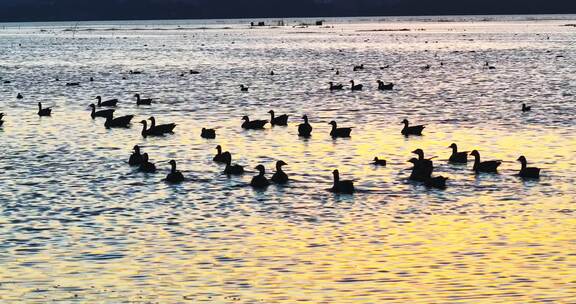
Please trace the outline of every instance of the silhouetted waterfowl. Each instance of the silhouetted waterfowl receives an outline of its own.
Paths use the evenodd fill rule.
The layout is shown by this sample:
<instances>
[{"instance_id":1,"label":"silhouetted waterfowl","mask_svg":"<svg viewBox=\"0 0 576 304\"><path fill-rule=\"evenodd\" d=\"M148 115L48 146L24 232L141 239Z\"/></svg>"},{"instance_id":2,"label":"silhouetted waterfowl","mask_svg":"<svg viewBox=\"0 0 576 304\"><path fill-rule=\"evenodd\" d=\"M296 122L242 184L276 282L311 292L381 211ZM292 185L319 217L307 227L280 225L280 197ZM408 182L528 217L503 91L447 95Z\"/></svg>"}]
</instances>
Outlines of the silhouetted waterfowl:
<instances>
[{"instance_id":1,"label":"silhouetted waterfowl","mask_svg":"<svg viewBox=\"0 0 576 304\"><path fill-rule=\"evenodd\" d=\"M522 105L522 112L527 112L531 111L531 106L527 106L524 102Z\"/></svg>"},{"instance_id":2,"label":"silhouetted waterfowl","mask_svg":"<svg viewBox=\"0 0 576 304\"><path fill-rule=\"evenodd\" d=\"M328 88L332 91L337 90L343 90L344 86L341 84L336 84L333 82L329 82L330 87Z\"/></svg>"},{"instance_id":3,"label":"silhouetted waterfowl","mask_svg":"<svg viewBox=\"0 0 576 304\"><path fill-rule=\"evenodd\" d=\"M288 175L282 170L282 166L286 166L287 164L283 161L277 161L276 166L276 171L273 175L271 179L274 183L279 184L284 184L288 182L289 180Z\"/></svg>"},{"instance_id":4,"label":"silhouetted waterfowl","mask_svg":"<svg viewBox=\"0 0 576 304\"><path fill-rule=\"evenodd\" d=\"M94 104L90 104L91 111L91 115L92 119L95 119L97 117L101 117L105 118L109 116L113 115L113 114L115 110L113 109L106 110L96 111L96 107Z\"/></svg>"},{"instance_id":5,"label":"silhouetted waterfowl","mask_svg":"<svg viewBox=\"0 0 576 304\"><path fill-rule=\"evenodd\" d=\"M133 148L133 152L134 151L131 155L128 162L130 166L139 166L142 162L142 155L140 152L140 147L137 145L136 144Z\"/></svg>"},{"instance_id":6,"label":"silhouetted waterfowl","mask_svg":"<svg viewBox=\"0 0 576 304\"><path fill-rule=\"evenodd\" d=\"M143 72L135 70L131 70L130 69L129 74L134 75L139 75L143 73Z\"/></svg>"},{"instance_id":7,"label":"silhouetted waterfowl","mask_svg":"<svg viewBox=\"0 0 576 304\"><path fill-rule=\"evenodd\" d=\"M92 78L91 76L89 79L90 82L93 82L94 80L93 76Z\"/></svg>"},{"instance_id":8,"label":"silhouetted waterfowl","mask_svg":"<svg viewBox=\"0 0 576 304\"><path fill-rule=\"evenodd\" d=\"M141 135L145 138L151 136L164 136L166 133L161 130L157 129L151 129L153 128L147 129L148 124L146 120L143 120L140 122L143 126L143 130L142 128Z\"/></svg>"},{"instance_id":9,"label":"silhouetted waterfowl","mask_svg":"<svg viewBox=\"0 0 576 304\"><path fill-rule=\"evenodd\" d=\"M241 85L240 84L240 88L242 92L248 92L249 88L247 86Z\"/></svg>"},{"instance_id":10,"label":"silhouetted waterfowl","mask_svg":"<svg viewBox=\"0 0 576 304\"><path fill-rule=\"evenodd\" d=\"M421 68L424 70L430 70L431 69L431 65L429 64L426 65Z\"/></svg>"},{"instance_id":11,"label":"silhouetted waterfowl","mask_svg":"<svg viewBox=\"0 0 576 304\"><path fill-rule=\"evenodd\" d=\"M269 186L271 184L265 176L265 168L263 165L259 165L254 168L259 171L258 175L254 176L251 181L250 185L255 188L265 188Z\"/></svg>"},{"instance_id":12,"label":"silhouetted waterfowl","mask_svg":"<svg viewBox=\"0 0 576 304\"><path fill-rule=\"evenodd\" d=\"M70 83L66 83L65 86L69 87L76 86L80 86L80 83L76 82L68 82Z\"/></svg>"},{"instance_id":13,"label":"silhouetted waterfowl","mask_svg":"<svg viewBox=\"0 0 576 304\"><path fill-rule=\"evenodd\" d=\"M152 116L148 119L152 122L148 131L155 134L164 134L173 133L174 128L177 126L175 123L156 125L155 118Z\"/></svg>"},{"instance_id":14,"label":"silhouetted waterfowl","mask_svg":"<svg viewBox=\"0 0 576 304\"><path fill-rule=\"evenodd\" d=\"M275 114L276 113L272 110L271 109L268 113L271 115L271 119L270 122L272 126L287 126L288 122L288 115L284 114L276 117Z\"/></svg>"},{"instance_id":15,"label":"silhouetted waterfowl","mask_svg":"<svg viewBox=\"0 0 576 304\"><path fill-rule=\"evenodd\" d=\"M302 117L305 123L300 124L298 127L299 136L304 137L310 137L313 129L311 125L309 124L307 115L305 115Z\"/></svg>"},{"instance_id":16,"label":"silhouetted waterfowl","mask_svg":"<svg viewBox=\"0 0 576 304\"><path fill-rule=\"evenodd\" d=\"M141 99L140 94L135 94L134 97L135 97L137 102L135 103L138 105L151 105L152 101L152 99Z\"/></svg>"},{"instance_id":17,"label":"silhouetted waterfowl","mask_svg":"<svg viewBox=\"0 0 576 304\"><path fill-rule=\"evenodd\" d=\"M131 121L134 117L134 115L128 115L115 118L114 119L113 115L110 115L106 117L105 125L106 128L129 128Z\"/></svg>"},{"instance_id":18,"label":"silhouetted waterfowl","mask_svg":"<svg viewBox=\"0 0 576 304\"><path fill-rule=\"evenodd\" d=\"M24 98L22 94L20 93L18 93L16 98L19 99L23 99Z\"/></svg>"},{"instance_id":19,"label":"silhouetted waterfowl","mask_svg":"<svg viewBox=\"0 0 576 304\"><path fill-rule=\"evenodd\" d=\"M373 161L373 164L377 166L386 166L387 163L386 160L382 159L380 159L377 157L375 157Z\"/></svg>"},{"instance_id":20,"label":"silhouetted waterfowl","mask_svg":"<svg viewBox=\"0 0 576 304\"><path fill-rule=\"evenodd\" d=\"M393 90L394 86L394 84L392 83L384 83L383 81L379 80L377 80L378 86L378 90Z\"/></svg>"},{"instance_id":21,"label":"silhouetted waterfowl","mask_svg":"<svg viewBox=\"0 0 576 304\"><path fill-rule=\"evenodd\" d=\"M361 84L355 85L355 84L354 80L350 80L351 86L351 90L354 91L359 91L363 89L363 85Z\"/></svg>"},{"instance_id":22,"label":"silhouetted waterfowl","mask_svg":"<svg viewBox=\"0 0 576 304\"><path fill-rule=\"evenodd\" d=\"M335 75L340 75L340 73L339 69L337 69Z\"/></svg>"},{"instance_id":23,"label":"silhouetted waterfowl","mask_svg":"<svg viewBox=\"0 0 576 304\"><path fill-rule=\"evenodd\" d=\"M414 167L411 174L410 179L420 181L424 181L427 179L431 178L434 169L432 160L424 158L424 153L422 149L417 149L411 152L419 156L416 163L414 163Z\"/></svg>"},{"instance_id":24,"label":"silhouetted waterfowl","mask_svg":"<svg viewBox=\"0 0 576 304\"><path fill-rule=\"evenodd\" d=\"M214 129L210 129L202 128L201 135L202 138L209 139L215 139L216 137L216 131Z\"/></svg>"},{"instance_id":25,"label":"silhouetted waterfowl","mask_svg":"<svg viewBox=\"0 0 576 304\"><path fill-rule=\"evenodd\" d=\"M425 180L424 183L426 187L431 188L442 189L440 190L446 189L446 183L448 179L447 177L439 176L435 177L432 177Z\"/></svg>"},{"instance_id":26,"label":"silhouetted waterfowl","mask_svg":"<svg viewBox=\"0 0 576 304\"><path fill-rule=\"evenodd\" d=\"M275 73L272 69L270 72L270 76L274 76L275 74Z\"/></svg>"},{"instance_id":27,"label":"silhouetted waterfowl","mask_svg":"<svg viewBox=\"0 0 576 304\"><path fill-rule=\"evenodd\" d=\"M175 160L171 160L169 163L171 164L171 170L169 174L167 175L166 180L167 182L172 183L180 183L184 181L184 177L182 173L176 169L176 162Z\"/></svg>"},{"instance_id":28,"label":"silhouetted waterfowl","mask_svg":"<svg viewBox=\"0 0 576 304\"><path fill-rule=\"evenodd\" d=\"M213 159L214 162L223 163L225 164L231 161L231 156L230 152L222 152L222 149L220 145L216 146L217 152Z\"/></svg>"},{"instance_id":29,"label":"silhouetted waterfowl","mask_svg":"<svg viewBox=\"0 0 576 304\"><path fill-rule=\"evenodd\" d=\"M5 84L9 84L12 82L8 80L6 80L2 82Z\"/></svg>"},{"instance_id":30,"label":"silhouetted waterfowl","mask_svg":"<svg viewBox=\"0 0 576 304\"><path fill-rule=\"evenodd\" d=\"M540 168L532 167L527 167L527 161L525 157L524 156L520 156L517 160L521 163L521 169L519 173L519 176L525 178L537 179L540 177L540 173L541 169Z\"/></svg>"},{"instance_id":31,"label":"silhouetted waterfowl","mask_svg":"<svg viewBox=\"0 0 576 304\"><path fill-rule=\"evenodd\" d=\"M40 116L51 116L52 109L50 108L42 108L42 106L41 102L38 102L38 109L39 107L38 114Z\"/></svg>"},{"instance_id":32,"label":"silhouetted waterfowl","mask_svg":"<svg viewBox=\"0 0 576 304\"><path fill-rule=\"evenodd\" d=\"M264 126L269 122L266 120L256 120L250 121L249 117L247 116L243 116L242 120L244 121L242 125L242 128L251 130L264 129Z\"/></svg>"},{"instance_id":33,"label":"silhouetted waterfowl","mask_svg":"<svg viewBox=\"0 0 576 304\"><path fill-rule=\"evenodd\" d=\"M332 121L328 124L332 125L332 128L330 133L331 137L336 138L340 138L338 137L345 138L350 137L350 136L352 129L353 128L339 128L337 127L337 123L334 121Z\"/></svg>"},{"instance_id":34,"label":"silhouetted waterfowl","mask_svg":"<svg viewBox=\"0 0 576 304\"><path fill-rule=\"evenodd\" d=\"M476 150L474 150L469 154L475 157L475 161L474 163L473 170L477 173L482 173L480 172L489 173L497 173L497 168L501 165L501 161L489 161L481 162L479 152Z\"/></svg>"},{"instance_id":35,"label":"silhouetted waterfowl","mask_svg":"<svg viewBox=\"0 0 576 304\"><path fill-rule=\"evenodd\" d=\"M404 125L403 130L402 128L401 134L406 135L404 136L413 135L422 135L422 132L425 127L426 126L421 125L413 126L409 126L409 121L406 119L405 118L402 122Z\"/></svg>"},{"instance_id":36,"label":"silhouetted waterfowl","mask_svg":"<svg viewBox=\"0 0 576 304\"><path fill-rule=\"evenodd\" d=\"M231 157L226 159L226 166L224 170L224 173L227 175L240 175L244 173L244 167L237 164L232 165L231 162Z\"/></svg>"},{"instance_id":37,"label":"silhouetted waterfowl","mask_svg":"<svg viewBox=\"0 0 576 304\"><path fill-rule=\"evenodd\" d=\"M200 74L200 72L195 70L190 70L189 73L190 74L194 75L199 74Z\"/></svg>"},{"instance_id":38,"label":"silhouetted waterfowl","mask_svg":"<svg viewBox=\"0 0 576 304\"><path fill-rule=\"evenodd\" d=\"M118 99L112 99L104 101L103 102L101 96L97 96L96 98L98 102L97 101L97 106L100 107L116 107L118 102Z\"/></svg>"},{"instance_id":39,"label":"silhouetted waterfowl","mask_svg":"<svg viewBox=\"0 0 576 304\"><path fill-rule=\"evenodd\" d=\"M362 65L358 65L354 66L353 71L365 70L364 69L364 64L360 64Z\"/></svg>"},{"instance_id":40,"label":"silhouetted waterfowl","mask_svg":"<svg viewBox=\"0 0 576 304\"><path fill-rule=\"evenodd\" d=\"M381 70L390 68L390 65L384 65L386 66L381 66L380 68Z\"/></svg>"},{"instance_id":41,"label":"silhouetted waterfowl","mask_svg":"<svg viewBox=\"0 0 576 304\"><path fill-rule=\"evenodd\" d=\"M449 162L454 163L467 163L468 161L468 153L467 151L463 152L458 152L457 144L453 143L448 147L451 148L452 148L452 153L449 159Z\"/></svg>"},{"instance_id":42,"label":"silhouetted waterfowl","mask_svg":"<svg viewBox=\"0 0 576 304\"><path fill-rule=\"evenodd\" d=\"M155 164L151 163L149 160L149 156L147 153L143 153L145 154L142 154L142 161L139 167L139 171L146 173L154 173L156 172L156 168Z\"/></svg>"},{"instance_id":43,"label":"silhouetted waterfowl","mask_svg":"<svg viewBox=\"0 0 576 304\"><path fill-rule=\"evenodd\" d=\"M333 171L333 175L334 181L333 186L331 189L332 192L336 193L351 194L355 192L354 184L353 181L349 180L340 180L339 170L335 170Z\"/></svg>"}]
</instances>

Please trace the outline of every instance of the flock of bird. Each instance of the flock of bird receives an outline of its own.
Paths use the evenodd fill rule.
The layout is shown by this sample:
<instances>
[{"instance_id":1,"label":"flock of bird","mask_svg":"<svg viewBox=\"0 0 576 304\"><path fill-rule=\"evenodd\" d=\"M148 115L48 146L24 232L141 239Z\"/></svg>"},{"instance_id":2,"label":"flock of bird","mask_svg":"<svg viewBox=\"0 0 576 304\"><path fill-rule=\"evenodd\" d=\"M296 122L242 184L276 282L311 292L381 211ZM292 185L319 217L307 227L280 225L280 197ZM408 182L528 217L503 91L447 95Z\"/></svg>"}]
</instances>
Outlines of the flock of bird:
<instances>
[{"instance_id":1,"label":"flock of bird","mask_svg":"<svg viewBox=\"0 0 576 304\"><path fill-rule=\"evenodd\" d=\"M425 158L423 149L417 149L411 152L417 156L407 161L413 165L409 179L421 183L430 188L445 189L448 178L441 176L433 176L434 168L433 158ZM92 119L105 118L104 128L129 128L135 115L127 115L119 117L114 117L115 109L119 103L118 99L103 100L100 96L96 96L97 103L90 104ZM449 147L453 151L447 162L453 164L467 164L469 155L474 157L474 164L472 170L476 173L495 173L503 161L481 161L480 154L476 149L470 152L464 151L458 151L458 146L453 142ZM266 168L262 165L255 166L258 174L252 178L250 185L255 188L264 189L272 183L279 184L286 184L290 180L288 176L281 168L288 164L281 160L276 162L276 170L270 180L266 176ZM249 116L243 116L241 127L247 130L263 130L267 124L274 126L288 126L288 115L276 115L275 111L269 110L270 120L250 120ZM177 125L173 123L157 125L154 116L140 122L142 129L141 134L144 138L172 134ZM147 153L142 153L140 147L136 144L128 162L130 166L138 167L139 171L147 173L155 173L157 169ZM219 144L213 161L225 165L223 172L228 176L245 174L244 166L232 163L232 153L223 151ZM351 194L355 192L354 182L350 180L341 180L339 170L335 169L333 173L333 184L330 190L336 193ZM541 169L527 166L527 159L521 155L517 160L522 165L518 174L521 178L539 179ZM425 128L425 125L413 125L405 118L402 122L403 126L400 133L405 136L421 136ZM331 138L351 138L352 127L339 127L336 121L328 122L332 127L330 133ZM171 169L164 181L170 183L180 183L186 180L183 174L177 170L176 160L169 160ZM313 128L308 119L308 115L302 115L303 123L298 125L298 136L308 139L312 134ZM201 137L207 139L216 139L216 129L202 128ZM44 108L39 101L37 114L42 117L52 116L52 108ZM138 93L134 95L137 106L152 105L153 99L142 99ZM378 89L385 91L394 90L394 84L378 80ZM329 91L343 90L345 85L329 82ZM350 90L355 91L363 90L363 84L357 84L351 79L350 84ZM377 166L387 166L386 160L375 157L372 163ZM531 107L522 103L522 112L531 111ZM249 87L240 84L240 90L248 93ZM354 71L365 69L363 64L353 67ZM0 113L0 128L3 124L4 113ZM78 86L80 83L66 83L66 86ZM19 92L16 99L24 99L23 95ZM138 71L130 71L130 74L142 74ZM192 70L189 72L195 74L200 73ZM274 75L273 71L269 74Z\"/></svg>"}]
</instances>

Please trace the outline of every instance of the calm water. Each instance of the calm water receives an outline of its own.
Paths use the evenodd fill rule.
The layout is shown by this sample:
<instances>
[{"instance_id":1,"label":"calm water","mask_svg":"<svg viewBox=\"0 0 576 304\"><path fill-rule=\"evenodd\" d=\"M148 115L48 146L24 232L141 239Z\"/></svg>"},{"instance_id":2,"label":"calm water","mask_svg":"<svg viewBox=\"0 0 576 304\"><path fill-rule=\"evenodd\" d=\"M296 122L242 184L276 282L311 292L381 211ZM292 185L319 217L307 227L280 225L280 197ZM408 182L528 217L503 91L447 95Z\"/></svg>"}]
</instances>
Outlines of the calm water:
<instances>
[{"instance_id":1,"label":"calm water","mask_svg":"<svg viewBox=\"0 0 576 304\"><path fill-rule=\"evenodd\" d=\"M250 29L236 21L191 22L56 24L12 24L0 27L0 77L11 84L0 84L0 112L7 113L0 137L0 302L187 303L495 303L570 302L576 298L576 97L576 28L563 26L576 20L576 16L562 16L560 21L527 17L469 18L344 19L328 21L327 27L296 28L288 27ZM126 130L105 130L102 119L91 120L87 106L97 96L121 98L118 115L135 114L135 123L154 114L160 123L177 122L176 135L143 140L139 123ZM437 172L450 178L447 191L435 191L407 181L410 152L418 147L436 158ZM447 165L452 141L465 150L479 149L484 159L505 159L499 175L473 175L469 166ZM286 170L293 180L289 185L258 192L247 186L257 164L264 164L270 173L276 159L288 162ZM254 119L268 118L267 110L290 114L290 126L250 132L242 131L240 118L247 113ZM211 160L217 143L233 153L235 161L252 170L243 177L226 178ZM155 175L140 174L126 164L131 147L139 143L161 170ZM345 179L354 179L360 192L351 197L327 193L335 167ZM514 176L520 154L544 171L540 181L525 182ZM175 187L162 182L172 158L178 161L179 169L192 180ZM399 134L403 118L427 125L423 138L405 138ZM351 78L365 85L364 92L328 92L327 81L348 82ZM354 126L351 140L333 140L327 135L333 118L343 126ZM311 140L298 139L296 126L305 112L316 130ZM136 107L132 95L138 92L157 101L150 107ZM203 140L198 136L203 126L218 128L218 140ZM38 118L36 102L54 107L52 118ZM376 79L397 83L393 92L377 92ZM389 160L386 169L368 165L376 155ZM524 114L519 109L522 101L533 106L533 112ZM365 63L366 71L352 72L352 65ZM66 88L64 82L81 81L81 87ZM190 69L200 70L202 74L178 76ZM250 85L250 93L241 93L238 84ZM496 67L495 71L482 68L485 60ZM143 75L128 75L128 70L143 70ZM14 98L19 91L26 97L21 101ZM433 67L427 72L420 68L428 63Z\"/></svg>"}]
</instances>

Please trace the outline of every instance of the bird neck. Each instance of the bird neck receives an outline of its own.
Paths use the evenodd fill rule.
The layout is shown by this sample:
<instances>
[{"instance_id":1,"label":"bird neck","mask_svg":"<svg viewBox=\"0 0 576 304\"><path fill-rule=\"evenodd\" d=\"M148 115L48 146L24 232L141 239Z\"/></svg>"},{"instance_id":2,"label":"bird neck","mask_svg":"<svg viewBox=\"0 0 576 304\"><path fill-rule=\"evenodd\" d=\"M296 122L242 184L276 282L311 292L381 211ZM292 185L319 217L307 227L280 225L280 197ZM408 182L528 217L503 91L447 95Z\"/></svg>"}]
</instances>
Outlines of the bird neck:
<instances>
[{"instance_id":1,"label":"bird neck","mask_svg":"<svg viewBox=\"0 0 576 304\"><path fill-rule=\"evenodd\" d=\"M270 112L271 118L271 120L274 120L275 116L275 113L274 112Z\"/></svg>"},{"instance_id":2,"label":"bird neck","mask_svg":"<svg viewBox=\"0 0 576 304\"><path fill-rule=\"evenodd\" d=\"M143 124L143 128L142 133L145 134L147 130L147 123L148 122L144 121L141 123Z\"/></svg>"},{"instance_id":3,"label":"bird neck","mask_svg":"<svg viewBox=\"0 0 576 304\"><path fill-rule=\"evenodd\" d=\"M452 148L453 154L457 154L458 151L456 146L453 146Z\"/></svg>"},{"instance_id":4,"label":"bird neck","mask_svg":"<svg viewBox=\"0 0 576 304\"><path fill-rule=\"evenodd\" d=\"M155 118L153 117L150 118L151 123L150 128L154 128L155 126Z\"/></svg>"},{"instance_id":5,"label":"bird neck","mask_svg":"<svg viewBox=\"0 0 576 304\"><path fill-rule=\"evenodd\" d=\"M305 124L308 124L308 117L304 117L304 120Z\"/></svg>"},{"instance_id":6,"label":"bird neck","mask_svg":"<svg viewBox=\"0 0 576 304\"><path fill-rule=\"evenodd\" d=\"M528 161L524 160L519 161L521 162L521 166L522 170L525 170L527 166L527 162Z\"/></svg>"},{"instance_id":7,"label":"bird neck","mask_svg":"<svg viewBox=\"0 0 576 304\"><path fill-rule=\"evenodd\" d=\"M334 174L334 183L336 186L339 182L339 174L340 173L336 172Z\"/></svg>"},{"instance_id":8,"label":"bird neck","mask_svg":"<svg viewBox=\"0 0 576 304\"><path fill-rule=\"evenodd\" d=\"M176 173L177 169L176 171L176 164L177 163L173 162L171 164L171 173Z\"/></svg>"}]
</instances>

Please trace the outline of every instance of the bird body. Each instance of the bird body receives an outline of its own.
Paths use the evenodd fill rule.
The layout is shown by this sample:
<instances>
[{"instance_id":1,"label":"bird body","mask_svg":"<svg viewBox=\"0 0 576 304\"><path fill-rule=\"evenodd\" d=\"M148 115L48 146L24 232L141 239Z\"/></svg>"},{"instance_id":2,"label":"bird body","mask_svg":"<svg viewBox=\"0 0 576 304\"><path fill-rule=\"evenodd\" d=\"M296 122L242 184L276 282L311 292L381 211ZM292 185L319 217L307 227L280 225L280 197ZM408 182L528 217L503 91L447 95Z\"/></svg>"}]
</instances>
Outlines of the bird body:
<instances>
[{"instance_id":1,"label":"bird body","mask_svg":"<svg viewBox=\"0 0 576 304\"><path fill-rule=\"evenodd\" d=\"M255 169L259 170L259 174L253 177L250 184L253 187L258 189L262 189L267 187L271 184L265 176L265 169L263 165L258 165Z\"/></svg>"},{"instance_id":2,"label":"bird body","mask_svg":"<svg viewBox=\"0 0 576 304\"><path fill-rule=\"evenodd\" d=\"M226 166L224 172L225 174L229 176L232 175L242 175L244 172L244 167L236 164L232 165L231 162L231 158L227 158L229 159L226 159Z\"/></svg>"},{"instance_id":3,"label":"bird body","mask_svg":"<svg viewBox=\"0 0 576 304\"><path fill-rule=\"evenodd\" d=\"M149 132L156 134L162 134L173 133L173 131L176 126L176 124L172 123L168 124L156 125L156 122L154 117L153 116L148 119L151 121L150 129L149 127Z\"/></svg>"},{"instance_id":4,"label":"bird body","mask_svg":"<svg viewBox=\"0 0 576 304\"><path fill-rule=\"evenodd\" d=\"M522 112L527 112L531 111L531 106L527 106L524 102L522 105Z\"/></svg>"},{"instance_id":5,"label":"bird body","mask_svg":"<svg viewBox=\"0 0 576 304\"><path fill-rule=\"evenodd\" d=\"M140 152L140 147L137 145L135 145L133 149L134 152L131 155L128 162L130 166L138 166L142 163L143 157L142 159L142 155Z\"/></svg>"},{"instance_id":6,"label":"bird body","mask_svg":"<svg viewBox=\"0 0 576 304\"><path fill-rule=\"evenodd\" d=\"M328 88L332 91L337 90L343 90L343 85L341 84L336 84L333 82L329 82L330 87Z\"/></svg>"},{"instance_id":7,"label":"bird body","mask_svg":"<svg viewBox=\"0 0 576 304\"><path fill-rule=\"evenodd\" d=\"M38 105L39 109L38 111L38 115L42 117L45 116L51 116L52 109L50 108L42 108L42 105L39 101Z\"/></svg>"},{"instance_id":8,"label":"bird body","mask_svg":"<svg viewBox=\"0 0 576 304\"><path fill-rule=\"evenodd\" d=\"M149 157L147 153L143 153L145 154L142 154L142 161L139 167L139 171L146 173L154 173L156 172L156 168L155 164L154 164L149 161Z\"/></svg>"},{"instance_id":9,"label":"bird body","mask_svg":"<svg viewBox=\"0 0 576 304\"><path fill-rule=\"evenodd\" d=\"M386 166L387 163L386 160L382 159L380 159L377 157L375 157L373 161L373 164L377 166Z\"/></svg>"},{"instance_id":10,"label":"bird body","mask_svg":"<svg viewBox=\"0 0 576 304\"><path fill-rule=\"evenodd\" d=\"M458 152L457 144L453 143L448 147L451 148L452 148L452 153L449 159L449 162L454 163L463 163L461 164L467 163L468 159L468 152Z\"/></svg>"},{"instance_id":11,"label":"bird body","mask_svg":"<svg viewBox=\"0 0 576 304\"><path fill-rule=\"evenodd\" d=\"M136 98L136 102L137 106L142 105L151 105L152 101L152 99L141 99L140 94L135 94L134 97Z\"/></svg>"},{"instance_id":12,"label":"bird body","mask_svg":"<svg viewBox=\"0 0 576 304\"><path fill-rule=\"evenodd\" d=\"M532 167L527 167L527 161L525 157L521 155L518 159L519 162L521 162L521 169L519 173L519 176L523 178L530 179L539 179L541 170L540 168Z\"/></svg>"},{"instance_id":13,"label":"bird body","mask_svg":"<svg viewBox=\"0 0 576 304\"><path fill-rule=\"evenodd\" d=\"M307 115L305 115L302 117L305 123L300 124L298 127L299 136L304 137L310 137L313 129L311 125L309 124Z\"/></svg>"},{"instance_id":14,"label":"bird body","mask_svg":"<svg viewBox=\"0 0 576 304\"><path fill-rule=\"evenodd\" d=\"M106 117L105 127L108 128L128 128L130 123L134 116L135 115L130 115L122 116L117 118L113 118L113 115L110 115Z\"/></svg>"},{"instance_id":15,"label":"bird body","mask_svg":"<svg viewBox=\"0 0 576 304\"><path fill-rule=\"evenodd\" d=\"M270 122L272 126L287 126L288 122L288 115L284 114L276 117L275 114L276 113L272 110L271 109L268 113L271 115L271 119Z\"/></svg>"},{"instance_id":16,"label":"bird body","mask_svg":"<svg viewBox=\"0 0 576 304\"><path fill-rule=\"evenodd\" d=\"M378 85L378 90L385 90L383 91L393 90L394 86L394 84L392 83L384 83L383 81L379 80L377 81Z\"/></svg>"},{"instance_id":17,"label":"bird body","mask_svg":"<svg viewBox=\"0 0 576 304\"><path fill-rule=\"evenodd\" d=\"M180 183L184 181L184 177L182 173L176 169L176 162L173 160L172 159L169 163L171 164L171 170L169 174L167 175L166 180L168 183L172 183L175 184Z\"/></svg>"},{"instance_id":18,"label":"bird body","mask_svg":"<svg viewBox=\"0 0 576 304\"><path fill-rule=\"evenodd\" d=\"M473 169L476 173L497 173L497 168L501 165L502 161L487 161L481 162L479 151L475 150L469 154L475 157L475 160L474 164Z\"/></svg>"},{"instance_id":19,"label":"bird body","mask_svg":"<svg viewBox=\"0 0 576 304\"><path fill-rule=\"evenodd\" d=\"M431 188L442 189L440 190L446 189L446 183L448 179L448 178L441 176L436 176L438 177L433 177L426 179L424 183L426 187Z\"/></svg>"},{"instance_id":20,"label":"bird body","mask_svg":"<svg viewBox=\"0 0 576 304\"><path fill-rule=\"evenodd\" d=\"M102 101L101 95L96 97L97 101L97 107L116 107L118 102L118 99L109 99L111 100Z\"/></svg>"},{"instance_id":21,"label":"bird body","mask_svg":"<svg viewBox=\"0 0 576 304\"><path fill-rule=\"evenodd\" d=\"M288 165L283 161L278 161L276 164L276 171L273 175L271 179L274 183L279 184L286 184L289 180L289 178L287 174L282 170L282 166Z\"/></svg>"},{"instance_id":22,"label":"bird body","mask_svg":"<svg viewBox=\"0 0 576 304\"><path fill-rule=\"evenodd\" d=\"M355 80L352 80L350 81L351 85L351 90L354 91L361 91L363 89L363 85L362 84L358 84L356 85L354 81Z\"/></svg>"},{"instance_id":23,"label":"bird body","mask_svg":"<svg viewBox=\"0 0 576 304\"><path fill-rule=\"evenodd\" d=\"M264 129L264 126L269 122L266 120L256 120L250 121L249 117L247 116L245 116L241 119L244 121L242 125L242 128L249 130L253 130Z\"/></svg>"},{"instance_id":24,"label":"bird body","mask_svg":"<svg viewBox=\"0 0 576 304\"><path fill-rule=\"evenodd\" d=\"M404 125L403 130L402 128L401 134L406 135L404 136L414 135L418 135L418 136L422 135L422 131L424 130L425 126L422 125L412 126L409 125L409 121L406 119L405 118L402 122Z\"/></svg>"},{"instance_id":25,"label":"bird body","mask_svg":"<svg viewBox=\"0 0 576 304\"><path fill-rule=\"evenodd\" d=\"M241 92L248 92L249 90L249 88L248 87L244 85L240 85Z\"/></svg>"},{"instance_id":26,"label":"bird body","mask_svg":"<svg viewBox=\"0 0 576 304\"><path fill-rule=\"evenodd\" d=\"M339 128L337 127L337 123L334 121L332 121L328 124L332 125L332 128L330 134L332 138L349 138L352 130L352 128Z\"/></svg>"},{"instance_id":27,"label":"bird body","mask_svg":"<svg viewBox=\"0 0 576 304\"><path fill-rule=\"evenodd\" d=\"M216 131L214 129L210 129L202 128L201 135L202 138L209 139L215 139L216 137Z\"/></svg>"},{"instance_id":28,"label":"bird body","mask_svg":"<svg viewBox=\"0 0 576 304\"><path fill-rule=\"evenodd\" d=\"M113 115L115 110L113 109L106 110L96 111L96 107L94 104L90 104L91 110L91 115L92 119L96 119L94 118L99 117L105 118L109 116Z\"/></svg>"},{"instance_id":29,"label":"bird body","mask_svg":"<svg viewBox=\"0 0 576 304\"><path fill-rule=\"evenodd\" d=\"M222 149L220 145L216 146L217 152L213 159L214 162L223 163L225 164L231 161L231 156L230 152L222 152Z\"/></svg>"},{"instance_id":30,"label":"bird body","mask_svg":"<svg viewBox=\"0 0 576 304\"><path fill-rule=\"evenodd\" d=\"M24 98L22 94L20 93L18 93L16 98L19 99L23 99Z\"/></svg>"},{"instance_id":31,"label":"bird body","mask_svg":"<svg viewBox=\"0 0 576 304\"><path fill-rule=\"evenodd\" d=\"M353 181L349 180L340 180L339 170L334 170L333 173L334 182L331 191L335 193L349 194L353 194L355 191L354 185Z\"/></svg>"}]
</instances>

